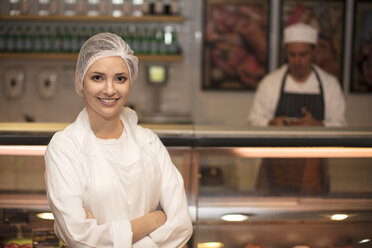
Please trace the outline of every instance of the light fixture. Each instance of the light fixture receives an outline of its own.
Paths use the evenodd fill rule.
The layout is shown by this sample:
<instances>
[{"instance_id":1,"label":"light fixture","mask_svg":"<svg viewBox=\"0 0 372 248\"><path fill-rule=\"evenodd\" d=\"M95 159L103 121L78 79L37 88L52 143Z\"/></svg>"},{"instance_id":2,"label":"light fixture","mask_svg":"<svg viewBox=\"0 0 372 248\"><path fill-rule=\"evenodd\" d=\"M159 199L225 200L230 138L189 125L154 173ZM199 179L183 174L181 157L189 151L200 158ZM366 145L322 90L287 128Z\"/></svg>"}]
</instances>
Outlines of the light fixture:
<instances>
[{"instance_id":1,"label":"light fixture","mask_svg":"<svg viewBox=\"0 0 372 248\"><path fill-rule=\"evenodd\" d=\"M38 213L37 216L38 217L42 219L50 220L54 220L54 217L52 213L48 212L43 212L45 213Z\"/></svg>"},{"instance_id":2,"label":"light fixture","mask_svg":"<svg viewBox=\"0 0 372 248\"><path fill-rule=\"evenodd\" d=\"M224 246L224 244L220 242L205 242L203 243L198 243L198 246L196 247L201 248L220 248Z\"/></svg>"},{"instance_id":3,"label":"light fixture","mask_svg":"<svg viewBox=\"0 0 372 248\"><path fill-rule=\"evenodd\" d=\"M227 221L235 222L244 221L248 219L249 217L247 215L239 214L226 214L228 215L223 215L221 218L222 220Z\"/></svg>"},{"instance_id":4,"label":"light fixture","mask_svg":"<svg viewBox=\"0 0 372 248\"><path fill-rule=\"evenodd\" d=\"M335 214L331 216L331 220L343 220L349 217L348 216L347 214Z\"/></svg>"},{"instance_id":5,"label":"light fixture","mask_svg":"<svg viewBox=\"0 0 372 248\"><path fill-rule=\"evenodd\" d=\"M370 242L370 239L364 239L358 242L360 244Z\"/></svg>"}]
</instances>

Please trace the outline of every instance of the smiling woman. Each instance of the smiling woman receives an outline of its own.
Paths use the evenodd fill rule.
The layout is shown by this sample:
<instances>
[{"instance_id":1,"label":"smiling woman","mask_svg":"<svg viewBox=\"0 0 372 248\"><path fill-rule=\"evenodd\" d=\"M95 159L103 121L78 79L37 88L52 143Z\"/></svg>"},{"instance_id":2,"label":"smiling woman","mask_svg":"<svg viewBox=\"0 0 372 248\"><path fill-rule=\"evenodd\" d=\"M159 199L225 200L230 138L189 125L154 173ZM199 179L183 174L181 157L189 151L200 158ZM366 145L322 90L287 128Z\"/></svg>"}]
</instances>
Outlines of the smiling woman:
<instances>
[{"instance_id":1,"label":"smiling woman","mask_svg":"<svg viewBox=\"0 0 372 248\"><path fill-rule=\"evenodd\" d=\"M85 99L86 106L81 112L74 123L54 135L45 153L47 195L55 220L56 235L70 247L147 247L184 247L193 232L182 176L172 162L166 149L157 136L150 130L138 126L138 118L134 111L124 106L130 91L132 81L138 76L138 60L127 43L118 36L110 33L100 33L87 40L80 50L76 68L75 84L77 93Z\"/></svg>"}]
</instances>

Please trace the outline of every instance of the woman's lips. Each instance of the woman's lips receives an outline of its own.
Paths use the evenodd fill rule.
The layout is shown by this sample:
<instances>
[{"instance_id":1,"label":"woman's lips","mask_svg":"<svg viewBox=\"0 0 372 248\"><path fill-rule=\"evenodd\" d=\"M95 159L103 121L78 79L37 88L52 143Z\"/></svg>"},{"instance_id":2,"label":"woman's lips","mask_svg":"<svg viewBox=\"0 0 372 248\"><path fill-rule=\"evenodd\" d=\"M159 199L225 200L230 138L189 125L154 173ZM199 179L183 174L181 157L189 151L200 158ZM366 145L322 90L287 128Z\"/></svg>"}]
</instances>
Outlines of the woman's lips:
<instances>
[{"instance_id":1,"label":"woman's lips","mask_svg":"<svg viewBox=\"0 0 372 248\"><path fill-rule=\"evenodd\" d=\"M121 98L101 98L97 97L97 98L103 105L108 106L112 106L116 104L116 102Z\"/></svg>"}]
</instances>

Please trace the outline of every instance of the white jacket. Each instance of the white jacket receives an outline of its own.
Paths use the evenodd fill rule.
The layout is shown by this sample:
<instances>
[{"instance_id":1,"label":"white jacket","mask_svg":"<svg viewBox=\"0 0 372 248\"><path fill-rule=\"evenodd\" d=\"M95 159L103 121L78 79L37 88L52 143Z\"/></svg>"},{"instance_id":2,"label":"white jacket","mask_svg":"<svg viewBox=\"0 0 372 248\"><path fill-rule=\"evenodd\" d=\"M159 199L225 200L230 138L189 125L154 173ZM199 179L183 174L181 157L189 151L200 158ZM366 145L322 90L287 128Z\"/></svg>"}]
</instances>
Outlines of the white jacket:
<instances>
[{"instance_id":1,"label":"white jacket","mask_svg":"<svg viewBox=\"0 0 372 248\"><path fill-rule=\"evenodd\" d=\"M168 219L165 224L141 240L135 243L133 247L167 247L171 248L182 247L186 244L192 233L192 225L187 203L182 177L172 162L166 149L157 136L151 131L137 125L138 121L136 113L128 108L123 108L121 114L125 135L123 143L124 149L123 159L115 164L109 159L102 155L99 142L91 129L86 108L81 112L74 123L54 135L45 153L47 195L55 220L55 232L70 248L79 247L94 247L101 248L110 247L121 248L132 247L132 234L130 220L144 215L157 209L160 204ZM87 219L82 203L95 218Z\"/></svg>"},{"instance_id":2,"label":"white jacket","mask_svg":"<svg viewBox=\"0 0 372 248\"><path fill-rule=\"evenodd\" d=\"M256 91L250 113L248 119L248 124L255 126L267 126L269 121L274 117L281 91L280 89L284 75L288 67L286 64L264 77L262 81L260 82ZM322 82L324 97L325 109L323 122L325 126L346 126L345 114L346 106L344 97L338 80L332 75L315 65L314 65ZM284 90L285 92L300 93L304 94L309 93L318 93L320 92L317 79L313 71L306 82L300 83L296 83L288 74Z\"/></svg>"}]
</instances>

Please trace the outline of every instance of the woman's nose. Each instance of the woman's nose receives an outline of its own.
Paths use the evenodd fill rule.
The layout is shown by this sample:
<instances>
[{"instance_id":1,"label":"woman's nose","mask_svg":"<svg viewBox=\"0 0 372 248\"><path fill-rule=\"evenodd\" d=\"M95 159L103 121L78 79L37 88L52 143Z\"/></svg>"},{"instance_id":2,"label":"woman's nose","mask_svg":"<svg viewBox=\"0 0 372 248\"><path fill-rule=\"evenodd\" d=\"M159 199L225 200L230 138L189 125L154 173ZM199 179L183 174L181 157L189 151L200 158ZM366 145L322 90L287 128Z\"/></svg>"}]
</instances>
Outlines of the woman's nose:
<instances>
[{"instance_id":1,"label":"woman's nose","mask_svg":"<svg viewBox=\"0 0 372 248\"><path fill-rule=\"evenodd\" d=\"M104 93L108 95L113 95L115 92L114 82L110 80L106 80L108 81L105 81L104 89Z\"/></svg>"}]
</instances>

